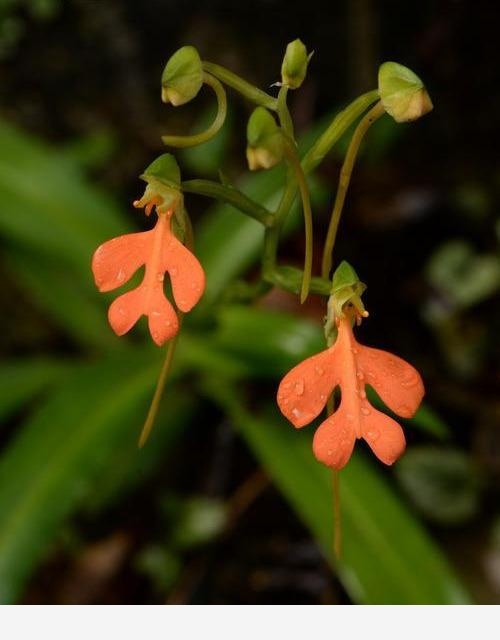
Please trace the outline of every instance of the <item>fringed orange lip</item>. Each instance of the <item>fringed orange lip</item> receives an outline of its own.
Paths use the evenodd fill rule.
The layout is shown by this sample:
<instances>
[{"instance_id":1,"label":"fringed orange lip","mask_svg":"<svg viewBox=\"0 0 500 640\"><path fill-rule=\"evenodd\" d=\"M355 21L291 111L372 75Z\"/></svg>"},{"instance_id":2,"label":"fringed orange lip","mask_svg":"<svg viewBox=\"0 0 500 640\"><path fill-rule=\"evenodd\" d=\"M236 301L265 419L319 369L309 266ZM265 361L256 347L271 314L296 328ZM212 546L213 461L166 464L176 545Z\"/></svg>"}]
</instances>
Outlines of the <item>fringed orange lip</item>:
<instances>
[{"instance_id":1,"label":"fringed orange lip","mask_svg":"<svg viewBox=\"0 0 500 640\"><path fill-rule=\"evenodd\" d=\"M142 265L146 265L144 279L138 287L119 296L111 305L108 312L108 319L113 330L120 336L128 332L136 323L142 315L147 315L150 333L155 343L160 346L176 334L179 327L177 315L164 293L164 278L167 271L171 280L173 296L178 309L184 312L190 311L202 296L205 286L205 274L198 260L173 234L170 227L172 211L159 213L155 227L149 231L124 235L105 242L95 251L92 261L92 268L96 284L101 292L111 291L127 282Z\"/></svg>"},{"instance_id":2,"label":"fringed orange lip","mask_svg":"<svg viewBox=\"0 0 500 640\"><path fill-rule=\"evenodd\" d=\"M316 458L328 466L338 470L344 467L349 460L357 438L364 438L378 458L387 465L393 464L405 450L405 438L399 423L374 408L367 399L365 385L373 387L386 405L400 417L409 418L415 414L424 394L424 386L420 375L412 366L400 358L387 352L361 345L355 339L349 317L341 317L338 322L338 337L332 347L307 359L292 369L283 379L278 389L277 400L281 411L297 429L308 424L318 416L325 407L329 397L338 385L341 390L341 403L335 412L321 423L314 436L313 449Z\"/></svg>"}]
</instances>

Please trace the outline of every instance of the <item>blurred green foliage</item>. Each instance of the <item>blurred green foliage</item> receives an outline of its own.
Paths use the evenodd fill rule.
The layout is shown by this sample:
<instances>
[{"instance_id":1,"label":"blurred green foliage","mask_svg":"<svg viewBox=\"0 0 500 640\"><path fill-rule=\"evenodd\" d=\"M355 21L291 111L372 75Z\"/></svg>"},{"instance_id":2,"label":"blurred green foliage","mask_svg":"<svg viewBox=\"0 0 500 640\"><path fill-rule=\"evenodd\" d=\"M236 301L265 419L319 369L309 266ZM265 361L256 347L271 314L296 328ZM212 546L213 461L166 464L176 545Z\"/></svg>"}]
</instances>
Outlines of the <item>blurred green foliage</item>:
<instances>
[{"instance_id":1,"label":"blurred green foliage","mask_svg":"<svg viewBox=\"0 0 500 640\"><path fill-rule=\"evenodd\" d=\"M257 261L263 233L258 224L225 206L214 206L197 227L197 252L207 272L208 287L202 306L187 319L159 423L150 444L140 452L134 443L153 388L162 353L141 340L114 337L106 324L106 299L95 292L89 267L91 254L100 242L130 229L129 224L112 199L90 184L76 164L68 161L64 151L53 150L2 122L0 126L0 233L5 244L4 263L40 312L65 334L76 354L73 359L29 357L2 363L0 372L3 415L22 415L22 422L2 451L0 458L0 601L15 602L21 598L29 578L51 549L63 524L80 512L97 513L125 503L132 492L173 455L188 423L207 429L205 403L222 411L299 518L315 537L332 567L332 509L329 473L315 461L310 450L311 429L297 434L266 400L250 400L252 385L270 383L271 390L288 367L322 347L321 326L284 312L239 306L223 300L227 289ZM342 477L342 501L345 531L344 554L335 571L352 601L362 603L468 603L469 594L439 548L380 468L358 451ZM136 567L166 591L179 574L181 549L215 540L225 529L225 506L216 498L196 496L181 504L165 529L164 544L149 543L136 558ZM279 170L252 177L240 186L260 202L275 201L279 194ZM447 437L448 429L427 407L414 420L430 436Z\"/></svg>"}]
</instances>

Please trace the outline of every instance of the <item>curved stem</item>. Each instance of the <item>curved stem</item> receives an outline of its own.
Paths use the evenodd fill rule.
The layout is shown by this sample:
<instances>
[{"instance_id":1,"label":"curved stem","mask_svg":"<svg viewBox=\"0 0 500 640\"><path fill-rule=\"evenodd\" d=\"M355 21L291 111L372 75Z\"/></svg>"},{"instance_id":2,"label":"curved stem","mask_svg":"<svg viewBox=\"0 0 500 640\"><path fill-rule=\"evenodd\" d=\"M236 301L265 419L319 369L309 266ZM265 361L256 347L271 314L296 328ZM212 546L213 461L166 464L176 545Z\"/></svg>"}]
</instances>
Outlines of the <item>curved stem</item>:
<instances>
[{"instance_id":1,"label":"curved stem","mask_svg":"<svg viewBox=\"0 0 500 640\"><path fill-rule=\"evenodd\" d=\"M181 185L183 192L197 194L220 200L235 207L242 212L257 220L266 227L272 226L273 222L273 214L263 206L250 198L242 192L232 186L224 185L214 181L199 179L184 181Z\"/></svg>"},{"instance_id":2,"label":"curved stem","mask_svg":"<svg viewBox=\"0 0 500 640\"><path fill-rule=\"evenodd\" d=\"M170 340L168 344L165 357L148 413L139 438L138 447L142 448L147 441L154 425L167 379L171 369L176 346L179 334L179 332ZM182 317L179 312L179 331L181 326Z\"/></svg>"},{"instance_id":3,"label":"curved stem","mask_svg":"<svg viewBox=\"0 0 500 640\"><path fill-rule=\"evenodd\" d=\"M259 89L236 74L222 66L206 61L202 61L203 69L216 78L228 86L232 88L251 101L258 105L263 106L271 110L276 111L277 107L277 100L265 92Z\"/></svg>"},{"instance_id":4,"label":"curved stem","mask_svg":"<svg viewBox=\"0 0 500 640\"><path fill-rule=\"evenodd\" d=\"M352 123L360 117L366 109L379 99L378 90L373 90L360 96L351 103L343 110L337 114L332 122L305 155L302 161L302 165L306 174L316 168Z\"/></svg>"},{"instance_id":5,"label":"curved stem","mask_svg":"<svg viewBox=\"0 0 500 640\"><path fill-rule=\"evenodd\" d=\"M305 248L304 271L300 296L301 304L305 301L308 295L312 274L313 246L313 232L312 213L309 192L305 175L303 170L293 141L284 135L284 146L286 158L294 169L302 200L305 232Z\"/></svg>"},{"instance_id":6,"label":"curved stem","mask_svg":"<svg viewBox=\"0 0 500 640\"><path fill-rule=\"evenodd\" d=\"M180 148L195 146L206 142L216 135L224 123L227 112L227 100L224 88L220 82L214 77L208 73L204 73L204 83L212 88L217 98L217 113L211 125L204 131L197 134L185 136L167 135L161 137L165 145Z\"/></svg>"},{"instance_id":7,"label":"curved stem","mask_svg":"<svg viewBox=\"0 0 500 640\"><path fill-rule=\"evenodd\" d=\"M287 102L288 88L286 85L282 85L279 91L277 102L277 109L281 127L286 134L294 141L294 128L293 123L288 107Z\"/></svg>"},{"instance_id":8,"label":"curved stem","mask_svg":"<svg viewBox=\"0 0 500 640\"><path fill-rule=\"evenodd\" d=\"M341 169L339 183L334 204L323 251L321 272L323 278L328 278L332 265L332 253L336 237L338 227L353 168L361 142L366 132L374 121L380 118L385 112L382 102L378 102L363 118L359 123L353 135Z\"/></svg>"},{"instance_id":9,"label":"curved stem","mask_svg":"<svg viewBox=\"0 0 500 640\"><path fill-rule=\"evenodd\" d=\"M378 92L374 90L366 93L356 99L335 117L332 122L304 156L301 162L302 169L306 175L316 168L335 144L358 117L374 102L378 99ZM263 272L266 279L271 282L276 262L276 253L280 229L294 202L296 196L297 186L294 173L290 171L288 175L286 185L275 213L274 225L266 230L264 245Z\"/></svg>"}]
</instances>

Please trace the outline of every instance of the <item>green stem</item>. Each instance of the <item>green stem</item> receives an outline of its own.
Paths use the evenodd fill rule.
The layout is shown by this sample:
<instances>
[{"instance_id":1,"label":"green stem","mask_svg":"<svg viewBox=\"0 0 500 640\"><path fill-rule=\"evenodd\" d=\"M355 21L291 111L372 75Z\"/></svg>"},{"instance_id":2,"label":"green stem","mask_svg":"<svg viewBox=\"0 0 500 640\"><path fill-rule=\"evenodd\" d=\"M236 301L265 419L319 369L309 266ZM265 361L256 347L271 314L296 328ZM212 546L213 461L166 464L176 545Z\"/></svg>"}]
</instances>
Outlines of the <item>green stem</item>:
<instances>
[{"instance_id":1,"label":"green stem","mask_svg":"<svg viewBox=\"0 0 500 640\"><path fill-rule=\"evenodd\" d=\"M321 162L334 145L359 116L374 102L378 99L378 91L371 91L364 94L355 100L351 104L338 114L324 132L305 155L301 162L302 169L306 175L314 170ZM296 196L297 187L294 172L289 171L286 184L279 204L276 210L274 225L266 230L264 241L263 274L268 281L272 281L274 271L276 264L276 255L279 236L281 227L292 206Z\"/></svg>"},{"instance_id":2,"label":"green stem","mask_svg":"<svg viewBox=\"0 0 500 640\"><path fill-rule=\"evenodd\" d=\"M294 141L294 127L292 119L288 108L287 101L288 88L286 85L282 85L279 92L277 100L277 106L278 116L280 121L281 127L286 134Z\"/></svg>"},{"instance_id":3,"label":"green stem","mask_svg":"<svg viewBox=\"0 0 500 640\"><path fill-rule=\"evenodd\" d=\"M302 160L302 165L306 174L315 169L321 162L327 154L353 122L359 118L366 109L379 99L378 90L373 90L362 95L349 104L344 110L337 114L333 121L308 151Z\"/></svg>"},{"instance_id":4,"label":"green stem","mask_svg":"<svg viewBox=\"0 0 500 640\"><path fill-rule=\"evenodd\" d=\"M265 107L276 112L277 106L277 100L265 92L259 89L228 69L214 63L202 61L203 69L222 82L235 90L255 104Z\"/></svg>"},{"instance_id":5,"label":"green stem","mask_svg":"<svg viewBox=\"0 0 500 640\"><path fill-rule=\"evenodd\" d=\"M298 294L301 290L303 279L303 271L294 267L288 266L277 266L269 267L263 272L263 277L265 281L291 293ZM310 284L310 292L318 295L329 296L331 289L331 283L327 280L317 277L312 277Z\"/></svg>"},{"instance_id":6,"label":"green stem","mask_svg":"<svg viewBox=\"0 0 500 640\"><path fill-rule=\"evenodd\" d=\"M169 342L167 348L165 357L161 371L157 383L151 404L142 430L140 436L138 444L139 448L143 447L147 441L154 425L167 379L171 369L180 329L182 318L179 313L179 331Z\"/></svg>"},{"instance_id":7,"label":"green stem","mask_svg":"<svg viewBox=\"0 0 500 640\"><path fill-rule=\"evenodd\" d=\"M309 192L305 175L300 162L294 142L284 135L284 146L286 158L295 171L295 175L301 195L302 201L305 231L305 247L304 270L300 298L301 304L307 299L312 275L313 245L313 232L312 213Z\"/></svg>"},{"instance_id":8,"label":"green stem","mask_svg":"<svg viewBox=\"0 0 500 640\"><path fill-rule=\"evenodd\" d=\"M225 90L219 80L208 73L204 73L204 83L212 88L217 98L217 113L211 125L204 131L197 134L185 136L167 135L161 137L165 145L180 148L191 147L205 143L216 135L224 123L227 112L227 100Z\"/></svg>"},{"instance_id":9,"label":"green stem","mask_svg":"<svg viewBox=\"0 0 500 640\"><path fill-rule=\"evenodd\" d=\"M235 207L242 212L258 221L266 227L272 226L274 217L272 213L263 206L256 202L234 187L221 184L217 182L208 180L196 179L194 180L184 181L181 185L183 192L197 194L220 200Z\"/></svg>"},{"instance_id":10,"label":"green stem","mask_svg":"<svg viewBox=\"0 0 500 640\"><path fill-rule=\"evenodd\" d=\"M385 109L380 101L361 119L353 135L341 169L339 183L323 251L322 262L322 277L328 279L332 265L332 254L341 215L352 172L359 148L364 136L371 125L385 113Z\"/></svg>"}]
</instances>

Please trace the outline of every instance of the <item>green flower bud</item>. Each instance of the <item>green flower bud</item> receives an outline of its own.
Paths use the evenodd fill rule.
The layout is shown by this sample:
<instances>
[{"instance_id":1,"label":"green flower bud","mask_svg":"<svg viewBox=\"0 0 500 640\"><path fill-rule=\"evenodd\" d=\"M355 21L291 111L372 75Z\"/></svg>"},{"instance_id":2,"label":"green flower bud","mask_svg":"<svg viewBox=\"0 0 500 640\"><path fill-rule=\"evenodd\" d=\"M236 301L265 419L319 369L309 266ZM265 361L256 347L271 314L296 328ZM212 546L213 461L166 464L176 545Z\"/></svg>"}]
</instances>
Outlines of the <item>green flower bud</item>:
<instances>
[{"instance_id":1,"label":"green flower bud","mask_svg":"<svg viewBox=\"0 0 500 640\"><path fill-rule=\"evenodd\" d=\"M154 200L158 212L162 213L168 211L177 209L183 200L181 189L181 176L179 168L175 158L173 155L166 153L157 158L145 169L144 173L140 175L141 179L148 183L142 198L133 204L137 207L144 207Z\"/></svg>"},{"instance_id":2,"label":"green flower bud","mask_svg":"<svg viewBox=\"0 0 500 640\"><path fill-rule=\"evenodd\" d=\"M416 120L432 110L433 106L430 98L420 78L408 68L394 62L386 62L380 65L378 77L380 98L387 113L393 117L396 122L406 122Z\"/></svg>"},{"instance_id":3,"label":"green flower bud","mask_svg":"<svg viewBox=\"0 0 500 640\"><path fill-rule=\"evenodd\" d=\"M281 162L283 155L283 141L281 131L272 115L264 107L257 107L250 116L247 127L247 139L248 143L246 152L249 170L268 169Z\"/></svg>"},{"instance_id":4,"label":"green flower bud","mask_svg":"<svg viewBox=\"0 0 500 640\"><path fill-rule=\"evenodd\" d=\"M162 86L162 90L161 97L163 102L170 103L174 106L179 106L188 102L194 98L200 90L203 83L203 71L201 59L196 49L191 46L184 46L174 53L168 61L164 69L161 82Z\"/></svg>"},{"instance_id":5,"label":"green flower bud","mask_svg":"<svg viewBox=\"0 0 500 640\"><path fill-rule=\"evenodd\" d=\"M355 307L357 314L364 317L368 315L361 300L361 296L366 289L366 285L360 281L358 275L350 264L346 261L342 261L334 273L332 280L331 296L330 299L333 305L334 311L336 317L343 315L343 308L347 303L351 303Z\"/></svg>"},{"instance_id":6,"label":"green flower bud","mask_svg":"<svg viewBox=\"0 0 500 640\"><path fill-rule=\"evenodd\" d=\"M296 39L288 44L286 50L281 69L282 80L282 84L292 89L298 89L302 84L306 75L308 63L313 53L308 55L305 46L300 39Z\"/></svg>"}]
</instances>

